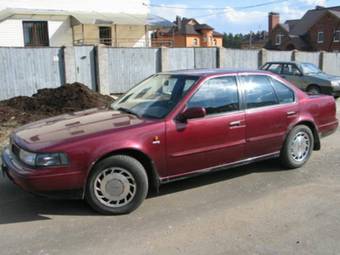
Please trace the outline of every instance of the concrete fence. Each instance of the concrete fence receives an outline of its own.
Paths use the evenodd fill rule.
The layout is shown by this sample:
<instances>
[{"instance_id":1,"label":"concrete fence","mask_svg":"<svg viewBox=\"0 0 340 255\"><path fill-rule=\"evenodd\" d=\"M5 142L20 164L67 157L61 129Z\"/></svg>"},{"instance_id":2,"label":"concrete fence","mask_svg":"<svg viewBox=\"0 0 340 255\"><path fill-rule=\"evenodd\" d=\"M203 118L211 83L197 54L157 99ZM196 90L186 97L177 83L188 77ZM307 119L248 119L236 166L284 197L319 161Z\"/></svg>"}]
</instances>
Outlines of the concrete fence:
<instances>
[{"instance_id":1,"label":"concrete fence","mask_svg":"<svg viewBox=\"0 0 340 255\"><path fill-rule=\"evenodd\" d=\"M60 86L65 83L80 82L104 94L117 93L123 93L140 81L157 72L182 69L205 68L221 68L256 69L268 61L286 61L293 60L313 63L329 74L340 75L340 53L285 51L251 50L245 50L218 48L119 48L84 46L77 47L55 48L0 48L0 100L20 95L29 96L41 88L51 88Z\"/></svg>"}]
</instances>

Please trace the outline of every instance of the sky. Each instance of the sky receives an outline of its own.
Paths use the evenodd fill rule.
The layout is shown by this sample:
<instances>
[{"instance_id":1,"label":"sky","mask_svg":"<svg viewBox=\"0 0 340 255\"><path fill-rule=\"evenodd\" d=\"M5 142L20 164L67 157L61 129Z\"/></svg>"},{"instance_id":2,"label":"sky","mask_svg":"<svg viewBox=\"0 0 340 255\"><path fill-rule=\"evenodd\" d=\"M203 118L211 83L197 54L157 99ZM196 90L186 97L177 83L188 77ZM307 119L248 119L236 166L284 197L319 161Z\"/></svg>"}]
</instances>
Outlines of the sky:
<instances>
[{"instance_id":1,"label":"sky","mask_svg":"<svg viewBox=\"0 0 340 255\"><path fill-rule=\"evenodd\" d=\"M216 31L230 33L248 33L249 31L268 30L268 12L274 11L280 13L281 23L288 19L296 19L301 18L308 9L313 9L316 5L327 6L326 7L340 5L340 0L295 0L277 1L273 4L260 7L245 9L239 8L241 7L272 2L274 0L265 0L261 1L257 0L187 0L177 0L173 1L167 0L150 0L150 4L176 7L180 7L181 9L161 7L152 7L151 12L156 15L158 15L173 21L177 15L184 17L196 18L199 22L208 24L214 27ZM219 10L210 9L204 10L191 10L187 8L222 8Z\"/></svg>"}]
</instances>

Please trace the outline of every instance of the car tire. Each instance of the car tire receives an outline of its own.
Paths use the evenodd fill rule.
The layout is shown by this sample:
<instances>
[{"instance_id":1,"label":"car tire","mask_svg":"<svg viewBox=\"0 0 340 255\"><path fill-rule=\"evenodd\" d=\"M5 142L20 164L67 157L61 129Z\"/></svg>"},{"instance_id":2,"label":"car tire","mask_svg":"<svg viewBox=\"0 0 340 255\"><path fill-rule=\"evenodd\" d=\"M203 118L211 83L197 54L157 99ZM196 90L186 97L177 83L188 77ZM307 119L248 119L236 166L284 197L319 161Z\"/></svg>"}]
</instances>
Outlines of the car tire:
<instances>
[{"instance_id":1,"label":"car tire","mask_svg":"<svg viewBox=\"0 0 340 255\"><path fill-rule=\"evenodd\" d=\"M142 164L137 160L129 156L123 155L115 155L104 159L95 165L89 175L86 187L85 199L93 209L103 214L113 215L126 214L132 212L140 206L146 197L148 190L148 178L145 170Z\"/></svg>"},{"instance_id":2,"label":"car tire","mask_svg":"<svg viewBox=\"0 0 340 255\"><path fill-rule=\"evenodd\" d=\"M310 85L307 90L307 93L311 95L319 95L321 92L320 87L316 85Z\"/></svg>"},{"instance_id":3,"label":"car tire","mask_svg":"<svg viewBox=\"0 0 340 255\"><path fill-rule=\"evenodd\" d=\"M298 168L304 165L308 160L313 150L314 144L314 138L313 134L311 130L308 126L304 125L298 125L293 128L289 133L285 141L282 149L280 153L280 160L282 165L287 168L292 169Z\"/></svg>"}]
</instances>

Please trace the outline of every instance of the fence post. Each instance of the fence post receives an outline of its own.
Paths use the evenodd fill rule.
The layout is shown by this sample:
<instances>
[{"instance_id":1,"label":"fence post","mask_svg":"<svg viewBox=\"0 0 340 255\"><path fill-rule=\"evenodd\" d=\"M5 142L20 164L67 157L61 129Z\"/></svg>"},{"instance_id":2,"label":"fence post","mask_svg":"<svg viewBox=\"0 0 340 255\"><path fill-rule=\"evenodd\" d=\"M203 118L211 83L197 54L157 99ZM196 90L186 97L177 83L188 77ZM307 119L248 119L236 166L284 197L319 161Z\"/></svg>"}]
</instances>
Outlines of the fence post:
<instances>
[{"instance_id":1,"label":"fence post","mask_svg":"<svg viewBox=\"0 0 340 255\"><path fill-rule=\"evenodd\" d=\"M73 47L64 47L63 49L64 61L65 79L65 83L72 83L76 81L76 67L75 52L75 48Z\"/></svg>"},{"instance_id":2,"label":"fence post","mask_svg":"<svg viewBox=\"0 0 340 255\"><path fill-rule=\"evenodd\" d=\"M299 52L298 50L293 50L292 53L291 60L293 61L297 61Z\"/></svg>"},{"instance_id":3,"label":"fence post","mask_svg":"<svg viewBox=\"0 0 340 255\"><path fill-rule=\"evenodd\" d=\"M97 52L96 56L97 56L96 60L97 80L98 92L102 94L109 95L110 93L109 83L108 68L108 48L104 46L96 46L96 52Z\"/></svg>"},{"instance_id":4,"label":"fence post","mask_svg":"<svg viewBox=\"0 0 340 255\"><path fill-rule=\"evenodd\" d=\"M219 68L223 68L224 66L223 62L224 64L225 53L225 48L221 47L220 47L218 48L217 49L217 55L216 62L217 60L216 67Z\"/></svg>"},{"instance_id":5,"label":"fence post","mask_svg":"<svg viewBox=\"0 0 340 255\"><path fill-rule=\"evenodd\" d=\"M324 63L325 55L325 51L321 51L319 55L319 68L324 71Z\"/></svg>"},{"instance_id":6,"label":"fence post","mask_svg":"<svg viewBox=\"0 0 340 255\"><path fill-rule=\"evenodd\" d=\"M168 48L163 47L161 48L160 49L161 53L160 54L160 58L161 58L160 62L161 68L160 68L162 72L167 71L168 71L169 65L168 66L169 61L168 56Z\"/></svg>"},{"instance_id":7,"label":"fence post","mask_svg":"<svg viewBox=\"0 0 340 255\"><path fill-rule=\"evenodd\" d=\"M260 67L266 63L267 61L267 50L263 48L259 51L258 56L258 67Z\"/></svg>"}]
</instances>

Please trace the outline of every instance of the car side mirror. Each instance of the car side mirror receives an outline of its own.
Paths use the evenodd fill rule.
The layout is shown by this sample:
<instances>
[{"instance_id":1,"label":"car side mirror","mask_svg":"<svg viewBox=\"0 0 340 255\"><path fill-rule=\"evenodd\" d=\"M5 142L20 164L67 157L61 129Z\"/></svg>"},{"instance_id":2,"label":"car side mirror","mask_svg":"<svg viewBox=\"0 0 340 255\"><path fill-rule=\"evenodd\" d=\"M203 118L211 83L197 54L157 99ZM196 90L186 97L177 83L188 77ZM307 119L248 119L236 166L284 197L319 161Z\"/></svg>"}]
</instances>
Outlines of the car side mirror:
<instances>
[{"instance_id":1,"label":"car side mirror","mask_svg":"<svg viewBox=\"0 0 340 255\"><path fill-rule=\"evenodd\" d=\"M192 108L187 108L182 112L179 114L177 119L180 121L185 121L189 119L200 118L202 118L206 116L206 112L205 108L201 107L190 107Z\"/></svg>"},{"instance_id":2,"label":"car side mirror","mask_svg":"<svg viewBox=\"0 0 340 255\"><path fill-rule=\"evenodd\" d=\"M293 75L298 76L302 76L302 73L296 70L296 71L293 72Z\"/></svg>"}]
</instances>

